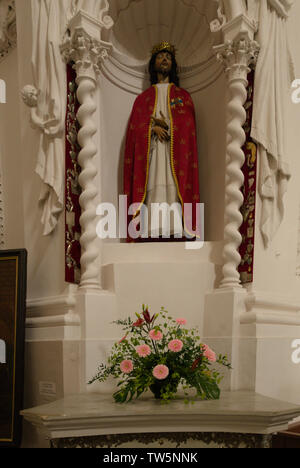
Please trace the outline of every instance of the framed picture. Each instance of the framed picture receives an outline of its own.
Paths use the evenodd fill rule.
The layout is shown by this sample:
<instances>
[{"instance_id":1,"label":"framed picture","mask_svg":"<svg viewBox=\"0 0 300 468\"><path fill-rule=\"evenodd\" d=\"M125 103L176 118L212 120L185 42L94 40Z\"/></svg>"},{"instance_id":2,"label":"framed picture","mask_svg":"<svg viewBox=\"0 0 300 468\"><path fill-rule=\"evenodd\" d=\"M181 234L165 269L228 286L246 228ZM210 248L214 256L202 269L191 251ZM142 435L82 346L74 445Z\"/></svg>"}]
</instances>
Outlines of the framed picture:
<instances>
[{"instance_id":1,"label":"framed picture","mask_svg":"<svg viewBox=\"0 0 300 468\"><path fill-rule=\"evenodd\" d=\"M23 403L24 371L25 324L26 306L27 250L11 250L9 251L0 251L0 447L19 447L21 443L22 427L22 420L20 413Z\"/></svg>"}]
</instances>

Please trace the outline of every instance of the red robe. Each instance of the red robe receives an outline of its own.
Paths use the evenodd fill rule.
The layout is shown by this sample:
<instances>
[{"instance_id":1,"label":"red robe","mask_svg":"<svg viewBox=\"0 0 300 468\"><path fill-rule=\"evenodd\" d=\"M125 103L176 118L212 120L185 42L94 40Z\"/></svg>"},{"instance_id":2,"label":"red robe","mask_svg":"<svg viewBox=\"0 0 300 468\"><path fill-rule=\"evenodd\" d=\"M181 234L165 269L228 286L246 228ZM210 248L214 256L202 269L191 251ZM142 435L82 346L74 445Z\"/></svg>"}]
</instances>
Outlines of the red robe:
<instances>
[{"instance_id":1,"label":"red robe","mask_svg":"<svg viewBox=\"0 0 300 468\"><path fill-rule=\"evenodd\" d=\"M198 162L196 132L195 113L192 99L187 91L170 84L168 91L168 104L171 127L170 131L171 139L171 167L179 199L182 206L186 231L190 233L191 227L195 232L196 226L196 204L200 202L199 190ZM133 107L129 122L126 139L124 163L124 193L127 197L128 208L133 203L143 204L146 200L149 171L149 166L152 124L151 117L156 112L158 88L154 85L137 97ZM192 204L192 219L183 211L186 203ZM132 218L140 214L138 209ZM197 228L197 237L201 236ZM133 239L128 238L128 242L133 242Z\"/></svg>"}]
</instances>

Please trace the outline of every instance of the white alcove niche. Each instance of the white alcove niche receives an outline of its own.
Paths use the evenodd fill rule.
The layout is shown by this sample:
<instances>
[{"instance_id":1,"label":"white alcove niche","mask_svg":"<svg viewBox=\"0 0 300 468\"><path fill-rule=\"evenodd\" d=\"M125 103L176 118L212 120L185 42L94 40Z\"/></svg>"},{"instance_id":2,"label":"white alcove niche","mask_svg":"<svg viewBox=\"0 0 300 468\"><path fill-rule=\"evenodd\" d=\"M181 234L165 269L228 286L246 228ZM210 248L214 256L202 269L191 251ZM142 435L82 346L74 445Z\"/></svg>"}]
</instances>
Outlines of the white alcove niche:
<instances>
[{"instance_id":1,"label":"white alcove niche","mask_svg":"<svg viewBox=\"0 0 300 468\"><path fill-rule=\"evenodd\" d=\"M118 196L123 192L123 162L126 131L132 106L137 95L150 86L147 69L152 46L166 39L176 46L178 63L180 68L180 85L192 95L196 111L199 163L199 174L201 202L205 203L205 241L223 241L224 216L225 168L225 118L226 84L222 66L217 61L213 51L213 46L222 42L219 33L211 33L210 24L217 16L217 3L213 1L199 0L111 0L109 15L114 19L114 25L107 38L113 45L113 51L110 57L104 62L101 79L101 143L102 161L101 165L102 183L101 195L102 201L112 203L118 207Z\"/></svg>"}]
</instances>

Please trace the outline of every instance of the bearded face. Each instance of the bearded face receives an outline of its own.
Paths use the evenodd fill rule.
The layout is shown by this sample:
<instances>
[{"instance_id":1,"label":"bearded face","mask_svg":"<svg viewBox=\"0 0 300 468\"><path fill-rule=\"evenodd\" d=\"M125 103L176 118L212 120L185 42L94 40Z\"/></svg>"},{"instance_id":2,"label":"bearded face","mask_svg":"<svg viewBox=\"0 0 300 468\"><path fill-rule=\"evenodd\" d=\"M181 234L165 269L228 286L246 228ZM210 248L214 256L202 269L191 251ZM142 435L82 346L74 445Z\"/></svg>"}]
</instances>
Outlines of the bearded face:
<instances>
[{"instance_id":1,"label":"bearded face","mask_svg":"<svg viewBox=\"0 0 300 468\"><path fill-rule=\"evenodd\" d=\"M165 51L162 51L157 54L155 61L155 72L160 73L164 76L169 76L170 73L172 68L172 56L169 52Z\"/></svg>"}]
</instances>

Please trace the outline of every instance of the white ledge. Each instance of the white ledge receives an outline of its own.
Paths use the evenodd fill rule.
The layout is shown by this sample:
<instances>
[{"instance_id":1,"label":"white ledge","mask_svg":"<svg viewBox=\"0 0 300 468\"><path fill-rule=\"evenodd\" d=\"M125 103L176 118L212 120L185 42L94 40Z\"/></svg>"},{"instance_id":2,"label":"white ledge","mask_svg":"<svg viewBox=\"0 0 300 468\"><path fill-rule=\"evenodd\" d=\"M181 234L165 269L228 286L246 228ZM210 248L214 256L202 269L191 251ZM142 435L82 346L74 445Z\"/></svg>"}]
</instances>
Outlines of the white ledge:
<instances>
[{"instance_id":1,"label":"white ledge","mask_svg":"<svg viewBox=\"0 0 300 468\"><path fill-rule=\"evenodd\" d=\"M167 405L163 405L150 396L127 404L115 404L111 395L91 394L84 394L68 396L61 400L35 408L25 410L21 412L25 419L37 427L49 439L119 434L181 432L217 432L259 434L270 434L287 429L289 422L300 415L300 406L280 401L247 391L222 392L220 400L201 401L197 400L194 404L185 404L183 399L179 399Z\"/></svg>"},{"instance_id":2,"label":"white ledge","mask_svg":"<svg viewBox=\"0 0 300 468\"><path fill-rule=\"evenodd\" d=\"M51 327L66 326L80 326L81 324L79 315L72 313L68 313L68 314L56 316L41 317L33 318L26 318L26 327L29 328Z\"/></svg>"},{"instance_id":3,"label":"white ledge","mask_svg":"<svg viewBox=\"0 0 300 468\"><path fill-rule=\"evenodd\" d=\"M260 324L289 325L300 326L300 303L298 299L279 295L260 292L250 292L245 301L247 311L240 316L240 324L251 324L255 323Z\"/></svg>"}]
</instances>

